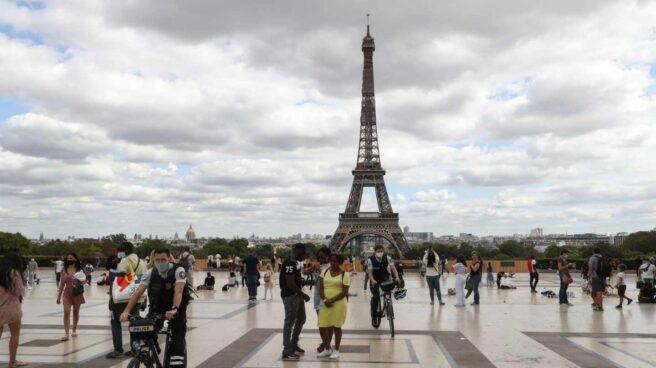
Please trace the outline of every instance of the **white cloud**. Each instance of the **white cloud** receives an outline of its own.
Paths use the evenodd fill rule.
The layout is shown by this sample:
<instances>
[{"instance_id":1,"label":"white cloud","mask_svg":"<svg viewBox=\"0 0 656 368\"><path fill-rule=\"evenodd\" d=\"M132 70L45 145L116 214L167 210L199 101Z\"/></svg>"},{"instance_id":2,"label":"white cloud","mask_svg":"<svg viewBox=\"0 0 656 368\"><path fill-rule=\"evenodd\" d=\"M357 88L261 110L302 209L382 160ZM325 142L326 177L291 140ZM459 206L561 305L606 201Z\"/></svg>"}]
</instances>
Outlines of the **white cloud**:
<instances>
[{"instance_id":1,"label":"white cloud","mask_svg":"<svg viewBox=\"0 0 656 368\"><path fill-rule=\"evenodd\" d=\"M355 164L359 116L362 57L359 49L364 12L372 12L372 33L376 39L375 68L381 156L394 207L405 224L442 234L462 231L480 233L525 232L537 224L549 231L614 231L650 228L656 223L653 160L656 155L655 92L651 69L656 57L656 38L653 31L656 3L637 1L553 1L546 3L468 1L448 2L421 1L412 3L332 1L320 5L291 0L282 5L205 1L160 4L148 2L54 1L33 12L10 2L0 2L0 23L12 29L10 35L0 33L0 96L19 100L30 111L0 122L0 230L22 231L33 236L42 230L51 235L96 235L119 231L170 235L192 221L202 235L326 233L333 231L350 190L350 171Z\"/></svg>"}]
</instances>

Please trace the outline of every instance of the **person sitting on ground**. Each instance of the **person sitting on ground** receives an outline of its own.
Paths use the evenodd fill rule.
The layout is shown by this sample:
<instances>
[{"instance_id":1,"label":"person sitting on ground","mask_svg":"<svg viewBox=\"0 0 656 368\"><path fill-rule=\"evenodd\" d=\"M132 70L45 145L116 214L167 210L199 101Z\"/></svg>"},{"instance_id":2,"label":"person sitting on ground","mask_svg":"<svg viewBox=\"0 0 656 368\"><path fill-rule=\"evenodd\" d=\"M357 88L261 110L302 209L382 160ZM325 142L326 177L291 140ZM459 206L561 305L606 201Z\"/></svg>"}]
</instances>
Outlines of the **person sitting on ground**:
<instances>
[{"instance_id":1,"label":"person sitting on ground","mask_svg":"<svg viewBox=\"0 0 656 368\"><path fill-rule=\"evenodd\" d=\"M207 275L204 281L204 284L197 287L197 290L214 290L215 280L214 276L209 272L207 272Z\"/></svg>"},{"instance_id":2,"label":"person sitting on ground","mask_svg":"<svg viewBox=\"0 0 656 368\"><path fill-rule=\"evenodd\" d=\"M229 276L228 283L226 284L222 287L222 291L227 291L230 287L234 287L239 286L239 284L237 280L236 275L234 271L229 272Z\"/></svg>"},{"instance_id":3,"label":"person sitting on ground","mask_svg":"<svg viewBox=\"0 0 656 368\"><path fill-rule=\"evenodd\" d=\"M497 287L500 288L501 286L501 279L504 277L505 273L504 271L501 271L497 273L496 284L497 282Z\"/></svg>"},{"instance_id":4,"label":"person sitting on ground","mask_svg":"<svg viewBox=\"0 0 656 368\"><path fill-rule=\"evenodd\" d=\"M98 286L102 286L106 284L107 280L107 273L103 272L98 278L97 280L97 284Z\"/></svg>"},{"instance_id":5,"label":"person sitting on ground","mask_svg":"<svg viewBox=\"0 0 656 368\"><path fill-rule=\"evenodd\" d=\"M504 273L504 274L500 281L500 285L499 288L502 289L516 289L516 287L508 275Z\"/></svg>"}]
</instances>

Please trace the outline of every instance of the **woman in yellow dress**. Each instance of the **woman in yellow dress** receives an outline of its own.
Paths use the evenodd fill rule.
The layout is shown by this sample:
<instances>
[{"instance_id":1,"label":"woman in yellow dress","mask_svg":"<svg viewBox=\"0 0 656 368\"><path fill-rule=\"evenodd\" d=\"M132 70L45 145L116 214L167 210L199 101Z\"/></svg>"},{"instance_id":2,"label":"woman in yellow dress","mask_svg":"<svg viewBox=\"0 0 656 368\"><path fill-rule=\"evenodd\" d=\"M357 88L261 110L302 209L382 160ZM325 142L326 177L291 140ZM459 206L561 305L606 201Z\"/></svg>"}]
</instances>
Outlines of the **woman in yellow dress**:
<instances>
[{"instance_id":1,"label":"woman in yellow dress","mask_svg":"<svg viewBox=\"0 0 656 368\"><path fill-rule=\"evenodd\" d=\"M350 285L349 275L341 268L343 261L343 257L338 254L331 254L329 259L330 261L330 267L321 274L319 289L320 295L322 302L320 306L318 320L318 325L325 350L318 353L318 357L330 357L330 359L338 359L342 333L342 327L345 321L347 312L347 301L346 299ZM335 336L335 349L330 349L333 333Z\"/></svg>"}]
</instances>

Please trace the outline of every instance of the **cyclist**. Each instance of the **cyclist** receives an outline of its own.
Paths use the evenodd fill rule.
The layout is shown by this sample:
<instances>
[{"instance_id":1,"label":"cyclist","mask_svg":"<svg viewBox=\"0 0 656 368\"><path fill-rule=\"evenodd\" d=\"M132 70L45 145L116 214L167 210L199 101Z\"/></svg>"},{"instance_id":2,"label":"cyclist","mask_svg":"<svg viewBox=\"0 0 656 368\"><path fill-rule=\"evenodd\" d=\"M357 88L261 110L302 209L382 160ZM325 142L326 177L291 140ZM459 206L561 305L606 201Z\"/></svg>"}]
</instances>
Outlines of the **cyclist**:
<instances>
[{"instance_id":1,"label":"cyclist","mask_svg":"<svg viewBox=\"0 0 656 368\"><path fill-rule=\"evenodd\" d=\"M372 324L374 324L375 317L378 312L381 299L379 283L388 281L392 275L393 279L396 284L400 284L400 278L397 270L391 257L385 254L383 245L376 245L374 249L374 255L367 260L367 272L371 284L370 288L372 295L370 303L371 303L371 310Z\"/></svg>"},{"instance_id":2,"label":"cyclist","mask_svg":"<svg viewBox=\"0 0 656 368\"><path fill-rule=\"evenodd\" d=\"M175 265L170 262L171 257L169 249L159 248L153 252L153 256L155 268L150 269L145 273L137 290L130 300L125 310L120 317L121 322L127 321L131 311L137 303L140 297L147 291L150 304L148 316L152 317L157 314L162 315L169 321L169 329L171 329L171 338L168 355L164 357L164 367L186 367L186 343L185 339L186 331L186 311L190 298L190 294L187 284L187 275L183 267Z\"/></svg>"}]
</instances>

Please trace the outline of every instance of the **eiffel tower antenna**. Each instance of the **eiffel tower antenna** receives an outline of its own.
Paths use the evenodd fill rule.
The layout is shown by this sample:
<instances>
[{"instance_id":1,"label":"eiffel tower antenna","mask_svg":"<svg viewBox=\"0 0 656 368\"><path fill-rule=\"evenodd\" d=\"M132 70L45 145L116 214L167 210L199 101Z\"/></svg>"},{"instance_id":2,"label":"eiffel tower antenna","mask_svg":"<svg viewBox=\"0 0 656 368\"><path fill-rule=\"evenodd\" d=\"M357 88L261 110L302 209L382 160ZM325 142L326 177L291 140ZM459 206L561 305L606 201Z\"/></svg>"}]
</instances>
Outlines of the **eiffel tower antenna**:
<instances>
[{"instance_id":1,"label":"eiffel tower antenna","mask_svg":"<svg viewBox=\"0 0 656 368\"><path fill-rule=\"evenodd\" d=\"M364 55L359 143L356 166L352 173L354 177L348 201L344 212L339 215L339 224L330 244L333 250L339 251L352 240L367 235L371 235L384 238L396 249L399 259L409 249L404 235L399 225L398 213L394 213L389 199L384 180L385 171L382 167L379 152L375 103L373 63L373 54L375 50L374 38L370 36L369 15L367 13L367 33L363 39L361 48ZM362 194L364 187L371 187L375 188L378 212L360 212Z\"/></svg>"}]
</instances>

